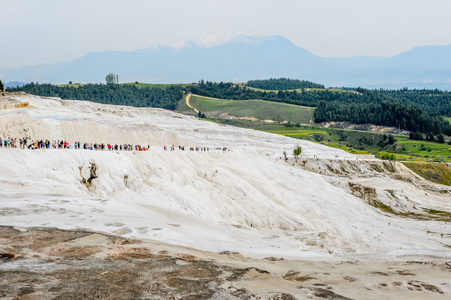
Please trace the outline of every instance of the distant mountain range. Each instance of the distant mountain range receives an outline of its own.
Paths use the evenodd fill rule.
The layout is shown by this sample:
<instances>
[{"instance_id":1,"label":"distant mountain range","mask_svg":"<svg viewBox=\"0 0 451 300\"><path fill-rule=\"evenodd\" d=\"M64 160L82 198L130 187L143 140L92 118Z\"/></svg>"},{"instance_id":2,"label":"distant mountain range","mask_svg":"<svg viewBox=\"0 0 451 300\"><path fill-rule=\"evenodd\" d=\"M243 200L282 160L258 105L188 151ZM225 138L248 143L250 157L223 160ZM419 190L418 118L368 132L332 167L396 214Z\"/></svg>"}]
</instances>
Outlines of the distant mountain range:
<instances>
[{"instance_id":1,"label":"distant mountain range","mask_svg":"<svg viewBox=\"0 0 451 300\"><path fill-rule=\"evenodd\" d=\"M104 82L105 75L111 72L118 74L121 82L184 83L198 82L200 80L244 82L251 79L260 79L284 77L309 80L331 86L339 86L378 88L435 88L451 90L451 46L421 46L392 57L370 57L328 58L316 56L304 49L295 45L282 36L236 36L220 36L219 43L213 38L193 40L180 47L159 46L128 52L113 51L90 53L83 57L69 62L45 64L0 71L4 75L2 81L11 80L26 82L49 82L53 83L82 82Z\"/></svg>"},{"instance_id":2,"label":"distant mountain range","mask_svg":"<svg viewBox=\"0 0 451 300\"><path fill-rule=\"evenodd\" d=\"M16 81L11 81L13 82L8 82L4 84L5 89L6 88L10 88L14 87L14 88L18 86L20 87L26 84L27 83Z\"/></svg>"}]
</instances>

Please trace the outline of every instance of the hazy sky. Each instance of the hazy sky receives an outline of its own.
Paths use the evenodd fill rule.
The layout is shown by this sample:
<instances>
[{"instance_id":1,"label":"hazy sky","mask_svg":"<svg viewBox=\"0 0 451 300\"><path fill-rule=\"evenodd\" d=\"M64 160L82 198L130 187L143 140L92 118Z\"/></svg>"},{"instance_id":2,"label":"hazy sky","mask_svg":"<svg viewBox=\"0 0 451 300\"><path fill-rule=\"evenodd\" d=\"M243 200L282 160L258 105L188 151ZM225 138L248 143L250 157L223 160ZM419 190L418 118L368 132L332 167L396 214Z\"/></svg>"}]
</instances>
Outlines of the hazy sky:
<instances>
[{"instance_id":1,"label":"hazy sky","mask_svg":"<svg viewBox=\"0 0 451 300\"><path fill-rule=\"evenodd\" d=\"M451 45L451 0L219 0L27 0L0 0L0 69L60 61L69 61L91 52L111 50L127 51L144 48L158 44L176 44L206 33L219 32L234 32L247 35L281 35L316 55L333 57L343 57L360 55L381 56L391 56L421 45Z\"/></svg>"}]
</instances>

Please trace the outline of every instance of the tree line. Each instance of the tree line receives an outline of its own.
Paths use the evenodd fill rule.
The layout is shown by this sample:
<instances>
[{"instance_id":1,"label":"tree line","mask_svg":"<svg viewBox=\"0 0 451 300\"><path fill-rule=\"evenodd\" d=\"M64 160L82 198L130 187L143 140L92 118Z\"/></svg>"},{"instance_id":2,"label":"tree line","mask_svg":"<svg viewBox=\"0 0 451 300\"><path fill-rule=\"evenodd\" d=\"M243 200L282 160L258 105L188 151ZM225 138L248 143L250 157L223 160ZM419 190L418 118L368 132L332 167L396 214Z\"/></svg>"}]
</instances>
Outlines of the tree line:
<instances>
[{"instance_id":1,"label":"tree line","mask_svg":"<svg viewBox=\"0 0 451 300\"><path fill-rule=\"evenodd\" d=\"M397 127L416 133L432 134L437 136L442 134L451 135L451 127L448 122L437 116L431 116L422 112L422 110L417 108L412 105L408 105L398 102L393 102L389 101L368 103L341 103L336 101L330 102L320 101L314 113L314 118L317 123L334 121L341 122L345 121L357 124L372 124L384 126Z\"/></svg>"},{"instance_id":2,"label":"tree line","mask_svg":"<svg viewBox=\"0 0 451 300\"><path fill-rule=\"evenodd\" d=\"M113 73L106 77L108 84L89 84L77 86L60 86L48 84L31 83L21 87L7 89L11 91L23 91L34 95L59 97L64 99L87 100L106 104L125 105L140 107L156 107L175 110L179 101L183 96L183 91L203 96L225 99L240 100L259 99L305 106L316 107L314 118L315 123L335 121L345 121L358 124L372 123L377 125L397 127L417 133L416 137L444 134L451 136L451 125L439 116L451 116L451 92L436 90L368 90L360 88L347 92L340 92L324 89L306 90L302 88L301 91L290 90L264 91L250 89L246 86L227 82L221 82L217 83L201 80L198 84L188 85L184 89L178 86L171 86L167 88L155 88L116 84L119 80ZM283 84L287 79L269 79L268 82Z\"/></svg>"},{"instance_id":3,"label":"tree line","mask_svg":"<svg viewBox=\"0 0 451 300\"><path fill-rule=\"evenodd\" d=\"M198 95L217 98L239 100L259 99L307 106L316 107L314 119L316 123L331 121L345 121L358 124L372 123L378 125L399 127L413 132L451 135L451 125L439 116L451 116L451 92L435 90L410 90L406 89L396 90L370 90L358 88L353 92L340 92L324 89L316 90L288 91L282 90L271 92L253 90L241 85L221 82L215 83L201 80L198 84L186 87L187 91Z\"/></svg>"},{"instance_id":4,"label":"tree line","mask_svg":"<svg viewBox=\"0 0 451 300\"><path fill-rule=\"evenodd\" d=\"M396 101L402 102L407 104L411 104L419 107L425 112L431 115L436 116L451 116L451 92L442 91L437 89L432 90L422 89L414 89L410 90L406 88L396 90L378 90L379 92Z\"/></svg>"},{"instance_id":5,"label":"tree line","mask_svg":"<svg viewBox=\"0 0 451 300\"><path fill-rule=\"evenodd\" d=\"M21 91L32 94L42 96L59 97L62 99L87 100L104 104L123 105L139 107L155 107L173 110L177 108L178 102L183 96L183 91L181 87L173 86L166 88L139 88L133 85L107 84L91 84L81 85L76 87L72 86L61 86L49 84L30 83L20 87L7 89L10 91Z\"/></svg>"},{"instance_id":6,"label":"tree line","mask_svg":"<svg viewBox=\"0 0 451 300\"><path fill-rule=\"evenodd\" d=\"M259 80L250 80L245 84L250 87L257 88L265 90L288 90L308 88L314 88L325 89L324 85L304 80L293 79L285 78L269 78L271 79Z\"/></svg>"},{"instance_id":7,"label":"tree line","mask_svg":"<svg viewBox=\"0 0 451 300\"><path fill-rule=\"evenodd\" d=\"M225 82L216 83L202 80L197 84L184 87L186 91L198 95L217 98L233 100L244 100L259 99L308 106L317 106L320 100L330 97L334 98L340 97L339 93L329 92L326 90L320 90L314 93L307 92L303 93L294 90L288 91L283 90L275 91L261 91L249 89L245 86L228 82L224 83Z\"/></svg>"}]
</instances>

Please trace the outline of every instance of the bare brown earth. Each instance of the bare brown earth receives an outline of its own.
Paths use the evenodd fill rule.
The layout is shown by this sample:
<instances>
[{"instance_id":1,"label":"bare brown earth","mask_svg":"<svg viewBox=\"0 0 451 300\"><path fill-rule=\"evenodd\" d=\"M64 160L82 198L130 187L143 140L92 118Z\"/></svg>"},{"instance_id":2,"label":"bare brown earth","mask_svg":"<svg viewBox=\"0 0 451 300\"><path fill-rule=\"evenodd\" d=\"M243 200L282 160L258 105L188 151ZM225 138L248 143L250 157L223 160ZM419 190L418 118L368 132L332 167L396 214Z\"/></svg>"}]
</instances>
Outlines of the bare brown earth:
<instances>
[{"instance_id":1,"label":"bare brown earth","mask_svg":"<svg viewBox=\"0 0 451 300\"><path fill-rule=\"evenodd\" d=\"M408 135L409 133L408 131L404 130L400 130L399 128L393 127L380 126L371 124L355 124L347 122L325 122L318 124L321 126L328 128L334 128L351 130L355 130L371 132L391 134L399 134Z\"/></svg>"},{"instance_id":2,"label":"bare brown earth","mask_svg":"<svg viewBox=\"0 0 451 300\"><path fill-rule=\"evenodd\" d=\"M297 261L271 257L260 260L247 258L238 253L231 252L211 253L154 241L142 241L83 230L61 230L53 228L16 228L8 226L0 226L0 299L7 299L449 299L451 291L451 261L442 261L428 258L427 262L414 260L398 261Z\"/></svg>"}]
</instances>

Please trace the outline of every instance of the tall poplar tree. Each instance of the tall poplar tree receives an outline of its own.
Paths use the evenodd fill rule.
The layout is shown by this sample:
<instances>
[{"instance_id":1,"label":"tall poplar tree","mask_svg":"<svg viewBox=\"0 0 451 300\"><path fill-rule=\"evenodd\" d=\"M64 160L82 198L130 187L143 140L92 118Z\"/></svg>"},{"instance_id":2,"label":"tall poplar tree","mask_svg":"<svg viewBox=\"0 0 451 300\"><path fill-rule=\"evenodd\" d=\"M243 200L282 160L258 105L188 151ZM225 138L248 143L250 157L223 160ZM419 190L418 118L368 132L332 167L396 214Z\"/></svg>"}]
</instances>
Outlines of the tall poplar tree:
<instances>
[{"instance_id":1,"label":"tall poplar tree","mask_svg":"<svg viewBox=\"0 0 451 300\"><path fill-rule=\"evenodd\" d=\"M119 84L119 82L118 75L112 74L114 73L109 73L105 78L107 84Z\"/></svg>"}]
</instances>

